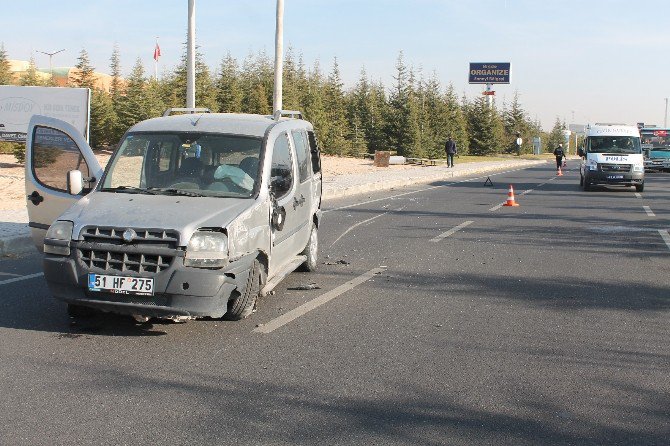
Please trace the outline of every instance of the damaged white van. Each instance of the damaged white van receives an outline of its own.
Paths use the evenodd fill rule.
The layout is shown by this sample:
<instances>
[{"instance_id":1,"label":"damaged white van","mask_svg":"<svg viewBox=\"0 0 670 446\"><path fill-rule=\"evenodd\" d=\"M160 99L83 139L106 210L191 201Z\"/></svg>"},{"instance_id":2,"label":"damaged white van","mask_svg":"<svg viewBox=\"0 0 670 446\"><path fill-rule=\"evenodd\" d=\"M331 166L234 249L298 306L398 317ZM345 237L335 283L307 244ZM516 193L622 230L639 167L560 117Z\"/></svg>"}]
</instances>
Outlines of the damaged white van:
<instances>
[{"instance_id":1,"label":"damaged white van","mask_svg":"<svg viewBox=\"0 0 670 446\"><path fill-rule=\"evenodd\" d=\"M312 125L294 111L273 116L210 113L200 109L185 109L186 114L169 114L141 122L129 129L103 171L83 136L68 123L44 116L34 116L30 122L26 147L26 187L32 236L37 247L44 252L44 275L53 296L67 303L70 314L77 316L99 310L132 315L141 320L153 317L179 320L200 317L243 319L254 311L258 296L270 291L282 278L300 266L307 271L316 269L322 186L320 155Z\"/></svg>"},{"instance_id":2,"label":"damaged white van","mask_svg":"<svg viewBox=\"0 0 670 446\"><path fill-rule=\"evenodd\" d=\"M634 186L638 192L642 192L644 188L644 163L638 127L615 124L596 124L586 126L586 136L583 147L578 150L578 154L583 158L580 167L580 184L586 192L594 185L613 185Z\"/></svg>"}]
</instances>

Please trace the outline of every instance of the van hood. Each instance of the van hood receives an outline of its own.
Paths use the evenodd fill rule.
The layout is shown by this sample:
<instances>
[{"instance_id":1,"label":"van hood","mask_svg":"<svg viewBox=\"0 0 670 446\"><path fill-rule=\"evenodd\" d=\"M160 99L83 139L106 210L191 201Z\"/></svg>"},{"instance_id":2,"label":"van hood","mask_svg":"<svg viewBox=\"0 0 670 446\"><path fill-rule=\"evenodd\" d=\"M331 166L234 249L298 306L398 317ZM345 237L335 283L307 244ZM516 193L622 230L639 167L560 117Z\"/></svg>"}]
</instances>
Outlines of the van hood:
<instances>
[{"instance_id":1,"label":"van hood","mask_svg":"<svg viewBox=\"0 0 670 446\"><path fill-rule=\"evenodd\" d=\"M227 226L244 211L254 205L255 199L174 196L118 193L94 191L81 199L58 218L62 220L71 220L74 224L73 238L78 239L82 228L86 226L93 226L123 228L170 229L178 231L180 235L180 245L185 246L193 233L199 228L207 227L222 228Z\"/></svg>"}]
</instances>

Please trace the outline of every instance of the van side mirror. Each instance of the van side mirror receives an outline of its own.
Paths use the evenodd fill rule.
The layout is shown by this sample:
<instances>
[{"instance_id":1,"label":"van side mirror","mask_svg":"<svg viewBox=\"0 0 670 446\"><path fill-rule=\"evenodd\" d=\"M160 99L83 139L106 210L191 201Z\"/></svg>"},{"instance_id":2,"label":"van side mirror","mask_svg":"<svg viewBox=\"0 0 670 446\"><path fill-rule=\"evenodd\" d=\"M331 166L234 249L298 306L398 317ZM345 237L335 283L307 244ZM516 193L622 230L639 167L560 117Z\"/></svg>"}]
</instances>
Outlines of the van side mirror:
<instances>
[{"instance_id":1,"label":"van side mirror","mask_svg":"<svg viewBox=\"0 0 670 446\"><path fill-rule=\"evenodd\" d=\"M84 188L84 182L82 172L78 170L72 170L67 173L67 192L71 195L80 195Z\"/></svg>"},{"instance_id":2,"label":"van side mirror","mask_svg":"<svg viewBox=\"0 0 670 446\"><path fill-rule=\"evenodd\" d=\"M577 152L580 157L585 157L585 153L583 148L581 147L579 147Z\"/></svg>"}]
</instances>

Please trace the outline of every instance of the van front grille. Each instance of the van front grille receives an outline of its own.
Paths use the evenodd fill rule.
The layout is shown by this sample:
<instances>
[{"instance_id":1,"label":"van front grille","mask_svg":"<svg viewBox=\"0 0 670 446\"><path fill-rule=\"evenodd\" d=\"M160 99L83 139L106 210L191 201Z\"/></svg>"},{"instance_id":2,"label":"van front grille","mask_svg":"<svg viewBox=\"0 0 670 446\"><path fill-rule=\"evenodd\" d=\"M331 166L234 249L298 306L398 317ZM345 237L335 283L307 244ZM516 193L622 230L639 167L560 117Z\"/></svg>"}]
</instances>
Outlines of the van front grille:
<instances>
[{"instance_id":1,"label":"van front grille","mask_svg":"<svg viewBox=\"0 0 670 446\"><path fill-rule=\"evenodd\" d=\"M630 172L631 170L631 165L629 164L613 164L601 163L600 165L599 163L600 170L603 172Z\"/></svg>"},{"instance_id":2,"label":"van front grille","mask_svg":"<svg viewBox=\"0 0 670 446\"><path fill-rule=\"evenodd\" d=\"M90 269L98 269L106 271L123 272L150 273L157 273L169 268L175 256L156 255L137 253L115 252L102 249L94 249L78 248L79 259Z\"/></svg>"},{"instance_id":3,"label":"van front grille","mask_svg":"<svg viewBox=\"0 0 670 446\"><path fill-rule=\"evenodd\" d=\"M77 250L79 260L87 269L108 272L158 273L169 268L178 254L179 236L178 231L159 229L122 228L89 226L83 228L80 234L82 241L78 243ZM124 231L127 235L124 240Z\"/></svg>"}]
</instances>

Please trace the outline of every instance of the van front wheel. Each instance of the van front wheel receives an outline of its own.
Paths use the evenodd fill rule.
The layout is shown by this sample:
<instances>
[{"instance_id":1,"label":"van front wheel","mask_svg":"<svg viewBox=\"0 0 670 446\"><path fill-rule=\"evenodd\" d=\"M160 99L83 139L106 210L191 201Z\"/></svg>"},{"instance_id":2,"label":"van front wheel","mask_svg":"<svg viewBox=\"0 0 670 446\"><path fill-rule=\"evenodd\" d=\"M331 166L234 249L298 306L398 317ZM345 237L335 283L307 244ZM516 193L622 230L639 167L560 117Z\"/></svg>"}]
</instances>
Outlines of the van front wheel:
<instances>
[{"instance_id":1,"label":"van front wheel","mask_svg":"<svg viewBox=\"0 0 670 446\"><path fill-rule=\"evenodd\" d=\"M306 261L298 267L301 271L312 272L317 269L318 251L318 233L316 225L312 222L311 229L309 239L307 244L301 254L306 256Z\"/></svg>"},{"instance_id":2,"label":"van front wheel","mask_svg":"<svg viewBox=\"0 0 670 446\"><path fill-rule=\"evenodd\" d=\"M635 185L635 188L637 192L643 192L644 188L644 183L639 184Z\"/></svg>"},{"instance_id":3,"label":"van front wheel","mask_svg":"<svg viewBox=\"0 0 670 446\"><path fill-rule=\"evenodd\" d=\"M243 293L235 291L236 295L228 301L228 308L223 319L232 320L239 320L244 319L250 315L255 311L256 304L262 285L262 269L263 267L258 260L254 260L252 264L246 286Z\"/></svg>"}]
</instances>

